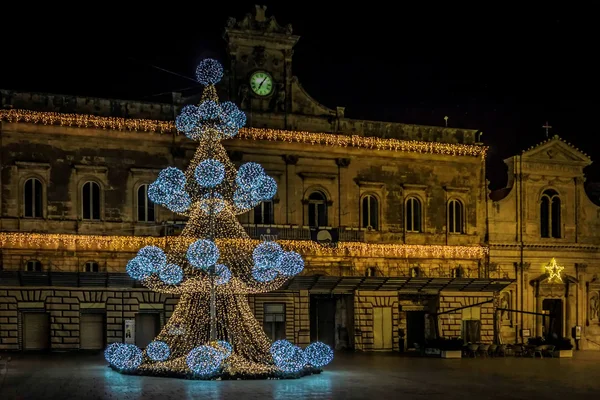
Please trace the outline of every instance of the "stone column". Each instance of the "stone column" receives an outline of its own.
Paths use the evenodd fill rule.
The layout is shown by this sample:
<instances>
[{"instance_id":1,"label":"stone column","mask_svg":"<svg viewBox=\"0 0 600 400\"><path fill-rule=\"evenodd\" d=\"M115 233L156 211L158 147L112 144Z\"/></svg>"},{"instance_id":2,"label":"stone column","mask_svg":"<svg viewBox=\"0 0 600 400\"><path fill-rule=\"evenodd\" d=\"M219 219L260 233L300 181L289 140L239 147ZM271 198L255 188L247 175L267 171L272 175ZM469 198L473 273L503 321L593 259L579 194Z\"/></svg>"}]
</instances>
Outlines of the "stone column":
<instances>
[{"instance_id":1,"label":"stone column","mask_svg":"<svg viewBox=\"0 0 600 400\"><path fill-rule=\"evenodd\" d=\"M535 313L542 313L543 306L542 304L543 300L540 291L540 283L538 280L536 283L535 295L536 307ZM543 318L541 315L536 315L535 336L542 336Z\"/></svg>"},{"instance_id":2,"label":"stone column","mask_svg":"<svg viewBox=\"0 0 600 400\"><path fill-rule=\"evenodd\" d=\"M288 224L303 225L302 216L301 204L303 184L296 174L296 165L299 159L299 157L295 155L283 155L282 157L286 165L284 197L286 197L281 201L285 203L285 212L283 221L280 223Z\"/></svg>"}]
</instances>

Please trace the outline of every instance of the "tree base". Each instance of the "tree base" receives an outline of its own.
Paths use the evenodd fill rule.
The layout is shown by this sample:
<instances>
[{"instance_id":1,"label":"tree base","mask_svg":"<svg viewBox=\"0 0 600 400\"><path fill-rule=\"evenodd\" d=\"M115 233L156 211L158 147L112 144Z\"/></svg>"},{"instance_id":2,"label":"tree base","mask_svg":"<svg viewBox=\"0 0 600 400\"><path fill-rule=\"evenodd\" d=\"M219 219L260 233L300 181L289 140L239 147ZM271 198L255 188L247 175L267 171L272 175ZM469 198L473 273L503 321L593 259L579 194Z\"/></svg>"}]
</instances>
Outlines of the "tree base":
<instances>
[{"instance_id":1,"label":"tree base","mask_svg":"<svg viewBox=\"0 0 600 400\"><path fill-rule=\"evenodd\" d=\"M108 366L115 371L125 375L132 375L149 376L195 380L254 380L277 379L297 379L306 376L316 374L320 374L323 370L319 368L307 367L296 373L285 373L274 368L259 372L233 372L225 368L209 376L202 376L187 371L149 368L143 366L133 371L120 370L112 366Z\"/></svg>"}]
</instances>

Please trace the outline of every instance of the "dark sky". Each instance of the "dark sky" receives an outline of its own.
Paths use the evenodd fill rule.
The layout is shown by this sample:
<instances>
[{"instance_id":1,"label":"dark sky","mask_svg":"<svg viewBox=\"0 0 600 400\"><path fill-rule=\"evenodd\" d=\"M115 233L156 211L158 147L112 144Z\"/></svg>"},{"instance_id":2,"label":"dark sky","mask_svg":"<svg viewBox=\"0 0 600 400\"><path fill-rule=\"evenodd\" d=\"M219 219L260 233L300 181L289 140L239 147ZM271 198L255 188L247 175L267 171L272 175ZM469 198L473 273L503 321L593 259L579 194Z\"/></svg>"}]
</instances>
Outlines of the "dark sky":
<instances>
[{"instance_id":1,"label":"dark sky","mask_svg":"<svg viewBox=\"0 0 600 400\"><path fill-rule=\"evenodd\" d=\"M484 132L483 141L490 146L489 173L493 189L504 185L505 175L502 160L545 139L545 132L541 127L547 119L553 127L550 134L558 134L597 160L600 156L596 142L600 64L597 26L593 9L571 9L562 3L560 9L516 6L506 3L487 3L462 9L425 2L420 7L386 6L372 2L329 8L318 2L268 2L267 16L274 15L280 24L292 23L295 33L301 36L294 55L294 73L312 96L329 107L345 106L347 117L443 126L445 114L449 116L449 126L479 129ZM223 29L228 15L240 19L248 12L254 12L254 2L217 2L213 5L182 6L182 2L163 2L156 8L149 2L142 8L95 8L91 4L80 9L38 8L8 10L3 18L0 64L0 88L7 89L145 100L160 99L159 93L186 89L185 95L199 89L192 81L175 74L191 77L198 61L207 56L224 59ZM586 170L589 180L600 181L600 166L593 165ZM151 65L176 73L161 71Z\"/></svg>"}]
</instances>

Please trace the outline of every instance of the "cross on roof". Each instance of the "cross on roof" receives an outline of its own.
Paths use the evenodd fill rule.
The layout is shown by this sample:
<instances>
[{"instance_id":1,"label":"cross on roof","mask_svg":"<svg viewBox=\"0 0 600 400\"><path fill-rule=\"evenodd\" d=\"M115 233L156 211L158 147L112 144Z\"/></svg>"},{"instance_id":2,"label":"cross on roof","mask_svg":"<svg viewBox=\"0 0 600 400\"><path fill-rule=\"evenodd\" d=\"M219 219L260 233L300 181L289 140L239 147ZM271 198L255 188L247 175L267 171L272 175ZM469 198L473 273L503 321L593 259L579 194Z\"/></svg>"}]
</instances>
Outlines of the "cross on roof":
<instances>
[{"instance_id":1,"label":"cross on roof","mask_svg":"<svg viewBox=\"0 0 600 400\"><path fill-rule=\"evenodd\" d=\"M546 121L545 125L542 126L542 128L545 128L546 132L546 137L548 137L549 129L550 129L553 127L549 125L548 121Z\"/></svg>"}]
</instances>

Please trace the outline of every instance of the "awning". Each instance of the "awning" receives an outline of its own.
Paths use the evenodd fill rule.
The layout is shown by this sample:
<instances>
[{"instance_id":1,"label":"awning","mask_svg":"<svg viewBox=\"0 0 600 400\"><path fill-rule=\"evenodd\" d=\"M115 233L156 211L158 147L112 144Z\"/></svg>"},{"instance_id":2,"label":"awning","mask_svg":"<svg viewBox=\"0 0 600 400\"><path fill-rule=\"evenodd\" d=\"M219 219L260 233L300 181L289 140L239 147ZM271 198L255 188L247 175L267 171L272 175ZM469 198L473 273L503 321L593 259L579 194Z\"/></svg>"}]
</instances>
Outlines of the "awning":
<instances>
[{"instance_id":1,"label":"awning","mask_svg":"<svg viewBox=\"0 0 600 400\"><path fill-rule=\"evenodd\" d=\"M367 291L395 291L408 294L437 294L442 291L483 292L495 292L500 291L514 282L514 280L506 279L466 278L429 278L417 277L413 278L405 277L339 277L316 275L314 276L297 276L290 280L281 290L307 290L313 293L352 293L356 290Z\"/></svg>"}]
</instances>

